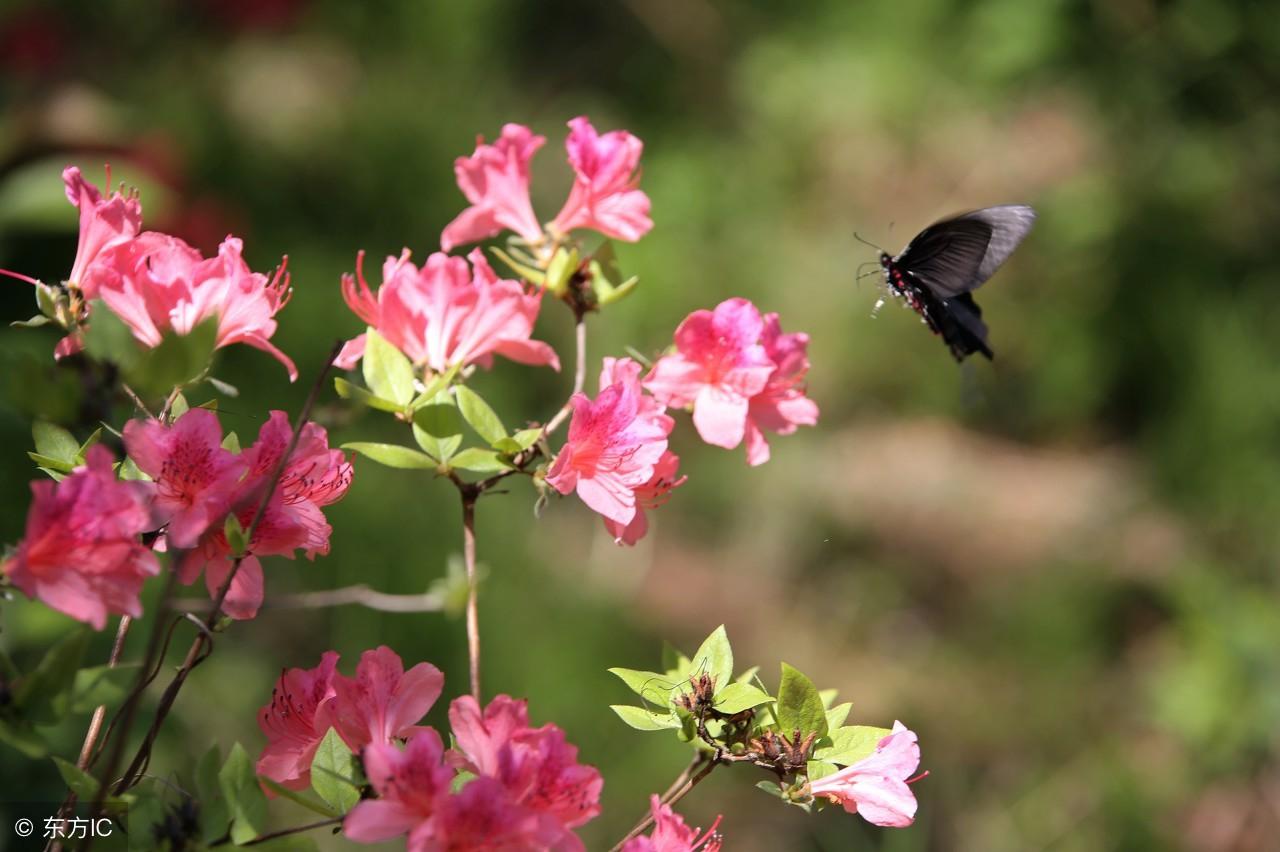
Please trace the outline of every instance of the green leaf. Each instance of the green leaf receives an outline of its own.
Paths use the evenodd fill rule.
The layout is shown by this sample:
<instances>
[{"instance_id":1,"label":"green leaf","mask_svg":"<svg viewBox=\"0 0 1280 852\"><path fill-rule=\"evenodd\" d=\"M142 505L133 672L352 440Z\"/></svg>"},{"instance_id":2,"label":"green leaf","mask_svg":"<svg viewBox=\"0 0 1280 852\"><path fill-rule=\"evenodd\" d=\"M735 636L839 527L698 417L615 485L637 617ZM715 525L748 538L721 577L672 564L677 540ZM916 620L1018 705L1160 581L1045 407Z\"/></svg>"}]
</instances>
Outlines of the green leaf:
<instances>
[{"instance_id":1,"label":"green leaf","mask_svg":"<svg viewBox=\"0 0 1280 852\"><path fill-rule=\"evenodd\" d=\"M168 393L172 388L188 385L207 370L212 360L215 348L218 322L215 317L202 322L186 334L171 333L165 336L157 346L145 353L135 365L124 369L127 379L144 393L159 395ZM95 316L92 323L99 321Z\"/></svg>"},{"instance_id":2,"label":"green leaf","mask_svg":"<svg viewBox=\"0 0 1280 852\"><path fill-rule=\"evenodd\" d=\"M463 423L458 411L447 394L438 394L436 398L443 401L424 405L416 409L413 416L413 433L416 441L423 450L438 460L447 461L457 450L461 443Z\"/></svg>"},{"instance_id":3,"label":"green leaf","mask_svg":"<svg viewBox=\"0 0 1280 852\"><path fill-rule=\"evenodd\" d=\"M80 445L71 432L59 426L43 421L36 421L32 427L32 432L36 453L45 458L67 463L73 466L80 451Z\"/></svg>"},{"instance_id":4,"label":"green leaf","mask_svg":"<svg viewBox=\"0 0 1280 852\"><path fill-rule=\"evenodd\" d=\"M496 247L491 247L490 251L519 276L533 284L540 285L544 283L545 277L543 272L527 264L519 263L502 250Z\"/></svg>"},{"instance_id":5,"label":"green leaf","mask_svg":"<svg viewBox=\"0 0 1280 852\"><path fill-rule=\"evenodd\" d=\"M237 558L241 557L246 553L249 542L244 528L236 514L232 513L227 515L224 525L224 534L232 557Z\"/></svg>"},{"instance_id":6,"label":"green leaf","mask_svg":"<svg viewBox=\"0 0 1280 852\"><path fill-rule=\"evenodd\" d=\"M816 759L807 761L806 773L810 782L834 773L838 771L838 767L833 763L824 760Z\"/></svg>"},{"instance_id":7,"label":"green leaf","mask_svg":"<svg viewBox=\"0 0 1280 852\"><path fill-rule=\"evenodd\" d=\"M721 625L707 637L692 658L689 674L697 675L703 673L710 674L713 678L717 692L732 682L733 655L724 625Z\"/></svg>"},{"instance_id":8,"label":"green leaf","mask_svg":"<svg viewBox=\"0 0 1280 852\"><path fill-rule=\"evenodd\" d=\"M112 667L104 665L80 669L75 673L70 710L74 713L88 713L102 705L117 705L131 687L136 676L138 666L135 662Z\"/></svg>"},{"instance_id":9,"label":"green leaf","mask_svg":"<svg viewBox=\"0 0 1280 852\"><path fill-rule=\"evenodd\" d=\"M771 696L756 687L749 684L735 682L729 684L717 693L714 706L717 712L731 715L769 702L773 700Z\"/></svg>"},{"instance_id":10,"label":"green leaf","mask_svg":"<svg viewBox=\"0 0 1280 852\"><path fill-rule=\"evenodd\" d=\"M126 457L121 464L119 471L119 475L121 479L135 481L150 481L150 477L139 469L134 461L130 457Z\"/></svg>"},{"instance_id":11,"label":"green leaf","mask_svg":"<svg viewBox=\"0 0 1280 852\"><path fill-rule=\"evenodd\" d=\"M618 677L631 691L644 700L665 709L669 706L670 696L673 688L678 685L664 675L655 672L615 667L607 670Z\"/></svg>"},{"instance_id":12,"label":"green leaf","mask_svg":"<svg viewBox=\"0 0 1280 852\"><path fill-rule=\"evenodd\" d=\"M756 788L762 790L767 793L780 799L786 800L781 786L777 782L769 781L760 781L755 784Z\"/></svg>"},{"instance_id":13,"label":"green leaf","mask_svg":"<svg viewBox=\"0 0 1280 852\"><path fill-rule=\"evenodd\" d=\"M579 252L576 248L568 250L561 246L555 253L548 265L544 281L545 287L557 296L563 296L567 290L567 286L571 277L577 270L580 264Z\"/></svg>"},{"instance_id":14,"label":"green leaf","mask_svg":"<svg viewBox=\"0 0 1280 852\"><path fill-rule=\"evenodd\" d=\"M451 782L451 792L455 793L460 792L467 782L477 777L476 774L466 770L459 770L457 775L455 775Z\"/></svg>"},{"instance_id":15,"label":"green leaf","mask_svg":"<svg viewBox=\"0 0 1280 852\"><path fill-rule=\"evenodd\" d=\"M222 448L236 454L240 453L242 448L237 433L233 431L229 431L224 437L221 443Z\"/></svg>"},{"instance_id":16,"label":"green leaf","mask_svg":"<svg viewBox=\"0 0 1280 852\"><path fill-rule=\"evenodd\" d=\"M845 702L826 710L826 715L828 731L834 731L844 725L852 708L852 702Z\"/></svg>"},{"instance_id":17,"label":"green leaf","mask_svg":"<svg viewBox=\"0 0 1280 852\"><path fill-rule=\"evenodd\" d=\"M383 411L394 413L400 412L403 407L390 400L384 399L340 377L335 377L334 382L336 391L340 397L360 403L368 407Z\"/></svg>"},{"instance_id":18,"label":"green leaf","mask_svg":"<svg viewBox=\"0 0 1280 852\"><path fill-rule=\"evenodd\" d=\"M480 436L492 445L507 437L506 429L492 408L478 395L464 385L459 385L454 390L458 408L464 419Z\"/></svg>"},{"instance_id":19,"label":"green leaf","mask_svg":"<svg viewBox=\"0 0 1280 852\"><path fill-rule=\"evenodd\" d=\"M740 674L735 678L735 682L740 683L750 683L755 678L759 671L759 666L752 666Z\"/></svg>"},{"instance_id":20,"label":"green leaf","mask_svg":"<svg viewBox=\"0 0 1280 852\"><path fill-rule=\"evenodd\" d=\"M664 639L661 659L664 672L670 677L684 677L690 666L691 662L684 654Z\"/></svg>"},{"instance_id":21,"label":"green leaf","mask_svg":"<svg viewBox=\"0 0 1280 852\"><path fill-rule=\"evenodd\" d=\"M199 808L202 837L206 843L210 843L224 836L231 821L231 814L219 780L219 768L221 764L220 748L215 744L202 755L195 767L195 787Z\"/></svg>"},{"instance_id":22,"label":"green leaf","mask_svg":"<svg viewBox=\"0 0 1280 852\"><path fill-rule=\"evenodd\" d=\"M103 427L100 426L81 444L76 455L76 458L78 462L83 460L85 455L89 449L100 441L103 430Z\"/></svg>"},{"instance_id":23,"label":"green leaf","mask_svg":"<svg viewBox=\"0 0 1280 852\"><path fill-rule=\"evenodd\" d=\"M266 821L267 804L265 796L258 783L252 760L238 742L233 747L226 762L218 773L218 781L232 820L230 835L235 845L241 845L261 834Z\"/></svg>"},{"instance_id":24,"label":"green leaf","mask_svg":"<svg viewBox=\"0 0 1280 852\"><path fill-rule=\"evenodd\" d=\"M90 302L90 322L84 332L85 352L96 361L113 363L126 373L132 371L143 359L144 351L126 324L100 300Z\"/></svg>"},{"instance_id":25,"label":"green leaf","mask_svg":"<svg viewBox=\"0 0 1280 852\"><path fill-rule=\"evenodd\" d=\"M98 780L74 764L54 755L53 760L65 784L72 791L82 800L91 801L96 797L99 787Z\"/></svg>"},{"instance_id":26,"label":"green leaf","mask_svg":"<svg viewBox=\"0 0 1280 852\"><path fill-rule=\"evenodd\" d=\"M832 731L830 735L830 745L818 747L814 752L814 758L845 766L855 763L873 754L880 740L891 733L889 729L867 726L845 726Z\"/></svg>"},{"instance_id":27,"label":"green leaf","mask_svg":"<svg viewBox=\"0 0 1280 852\"><path fill-rule=\"evenodd\" d=\"M46 456L33 452L28 452L27 455L33 461L42 469L47 469L62 474L70 474L74 468L74 462L65 462L58 459Z\"/></svg>"},{"instance_id":28,"label":"green leaf","mask_svg":"<svg viewBox=\"0 0 1280 852\"><path fill-rule=\"evenodd\" d=\"M637 730L644 731L654 731L678 729L684 724L673 714L662 715L649 709L627 705L611 705L611 708L625 724Z\"/></svg>"},{"instance_id":29,"label":"green leaf","mask_svg":"<svg viewBox=\"0 0 1280 852\"><path fill-rule=\"evenodd\" d=\"M19 751L29 758L36 759L44 757L48 751L48 745L41 734L27 721L23 719L6 719L0 715L0 742L6 743Z\"/></svg>"},{"instance_id":30,"label":"green leaf","mask_svg":"<svg viewBox=\"0 0 1280 852\"><path fill-rule=\"evenodd\" d=\"M449 462L450 467L480 473L495 473L512 469L512 465L501 457L497 451L471 447L452 456Z\"/></svg>"},{"instance_id":31,"label":"green leaf","mask_svg":"<svg viewBox=\"0 0 1280 852\"><path fill-rule=\"evenodd\" d=\"M320 798L344 815L359 801L360 795L356 781L357 773L353 754L340 737L335 729L330 728L318 746L311 765L311 786Z\"/></svg>"},{"instance_id":32,"label":"green leaf","mask_svg":"<svg viewBox=\"0 0 1280 852\"><path fill-rule=\"evenodd\" d=\"M507 455L514 455L530 447L537 442L542 434L542 428L532 428L518 431L510 437L506 437L494 443L494 448Z\"/></svg>"},{"instance_id":33,"label":"green leaf","mask_svg":"<svg viewBox=\"0 0 1280 852\"><path fill-rule=\"evenodd\" d=\"M452 382L463 365L459 362L443 373L435 374L430 377L423 390L413 401L410 407L415 410L434 401L448 386Z\"/></svg>"},{"instance_id":34,"label":"green leaf","mask_svg":"<svg viewBox=\"0 0 1280 852\"><path fill-rule=\"evenodd\" d=\"M14 697L15 704L21 709L24 718L35 724L52 724L61 720L69 711L71 693L77 672L90 639L90 630L81 628L76 630L54 645L45 655L35 670L20 681Z\"/></svg>"},{"instance_id":35,"label":"green leaf","mask_svg":"<svg viewBox=\"0 0 1280 852\"><path fill-rule=\"evenodd\" d=\"M399 445L382 443L360 442L344 443L341 448L354 451L376 462L389 467L404 469L436 469L438 465L432 458L416 450Z\"/></svg>"},{"instance_id":36,"label":"green leaf","mask_svg":"<svg viewBox=\"0 0 1280 852\"><path fill-rule=\"evenodd\" d=\"M52 321L46 316L42 315L36 315L24 321L13 321L8 324L12 327L21 328L37 328L48 324Z\"/></svg>"},{"instance_id":37,"label":"green leaf","mask_svg":"<svg viewBox=\"0 0 1280 852\"><path fill-rule=\"evenodd\" d=\"M777 699L777 713L780 732L789 737L797 729L804 735L815 732L820 736L827 734L827 726L825 712L820 694L810 679L784 662L781 667L782 673Z\"/></svg>"},{"instance_id":38,"label":"green leaf","mask_svg":"<svg viewBox=\"0 0 1280 852\"><path fill-rule=\"evenodd\" d=\"M279 796L287 799L313 812L326 817L336 817L341 815L337 810L312 796L303 794L285 787L272 779L259 775L259 782Z\"/></svg>"},{"instance_id":39,"label":"green leaf","mask_svg":"<svg viewBox=\"0 0 1280 852\"><path fill-rule=\"evenodd\" d=\"M190 406L188 401L184 394L180 393L174 395L172 402L170 405L168 417L171 422L176 421L190 410Z\"/></svg>"},{"instance_id":40,"label":"green leaf","mask_svg":"<svg viewBox=\"0 0 1280 852\"><path fill-rule=\"evenodd\" d=\"M389 400L401 407L408 405L414 397L414 370L409 358L388 342L370 326L366 333L365 351L361 362L365 383L374 395Z\"/></svg>"},{"instance_id":41,"label":"green leaf","mask_svg":"<svg viewBox=\"0 0 1280 852\"><path fill-rule=\"evenodd\" d=\"M207 376L206 381L213 386L215 390L227 397L236 398L240 395L237 387L229 383L211 376Z\"/></svg>"}]
</instances>

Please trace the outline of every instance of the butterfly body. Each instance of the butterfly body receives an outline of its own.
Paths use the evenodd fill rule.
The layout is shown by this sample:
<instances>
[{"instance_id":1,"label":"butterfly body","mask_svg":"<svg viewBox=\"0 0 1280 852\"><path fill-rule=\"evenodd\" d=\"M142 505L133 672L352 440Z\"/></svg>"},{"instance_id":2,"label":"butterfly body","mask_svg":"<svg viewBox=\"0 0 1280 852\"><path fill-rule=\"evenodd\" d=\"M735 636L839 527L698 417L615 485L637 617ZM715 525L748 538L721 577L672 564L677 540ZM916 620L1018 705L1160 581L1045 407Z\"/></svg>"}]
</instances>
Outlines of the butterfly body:
<instances>
[{"instance_id":1,"label":"butterfly body","mask_svg":"<svg viewBox=\"0 0 1280 852\"><path fill-rule=\"evenodd\" d=\"M1036 216L1031 207L1020 205L1004 205L968 212L936 223L923 230L896 257L882 251L879 258L886 285L891 294L904 300L934 333L941 336L956 360L961 361L970 354L981 353L990 360L994 354L987 342L987 328L971 292L992 276L1029 232Z\"/></svg>"}]
</instances>

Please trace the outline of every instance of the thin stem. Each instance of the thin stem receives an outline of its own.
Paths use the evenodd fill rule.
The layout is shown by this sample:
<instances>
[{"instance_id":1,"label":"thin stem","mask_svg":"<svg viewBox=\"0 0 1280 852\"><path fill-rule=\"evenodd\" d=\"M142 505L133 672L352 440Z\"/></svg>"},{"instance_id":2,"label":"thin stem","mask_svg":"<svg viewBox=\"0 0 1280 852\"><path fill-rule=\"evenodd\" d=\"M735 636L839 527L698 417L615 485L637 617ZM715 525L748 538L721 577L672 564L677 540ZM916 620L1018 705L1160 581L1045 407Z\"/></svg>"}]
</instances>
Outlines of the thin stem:
<instances>
[{"instance_id":1,"label":"thin stem","mask_svg":"<svg viewBox=\"0 0 1280 852\"><path fill-rule=\"evenodd\" d=\"M264 843L282 837L297 834L332 825L340 824L345 817L338 816L303 825L264 834L242 844L242 846L250 846ZM213 844L214 847L225 845L226 840Z\"/></svg>"},{"instance_id":2,"label":"thin stem","mask_svg":"<svg viewBox=\"0 0 1280 852\"><path fill-rule=\"evenodd\" d=\"M391 594L377 591L364 584L358 584L342 588L277 596L264 600L263 609L316 609L355 604L376 611L406 613L437 612L445 608L442 595L430 592L419 594ZM180 599L173 602L174 609L192 611L206 607L207 601L194 599Z\"/></svg>"},{"instance_id":3,"label":"thin stem","mask_svg":"<svg viewBox=\"0 0 1280 852\"><path fill-rule=\"evenodd\" d=\"M583 391L585 383L586 371L586 330L585 317L580 315L576 318L575 329L575 342L576 346L575 361L575 372L573 389L570 395L570 399L545 426L543 430L543 435L550 435L559 427L572 411L571 397Z\"/></svg>"},{"instance_id":4,"label":"thin stem","mask_svg":"<svg viewBox=\"0 0 1280 852\"><path fill-rule=\"evenodd\" d=\"M669 806L673 806L678 802L703 780L718 764L717 759L712 759L703 768L678 787L663 803ZM609 852L617 852L630 840L638 836L652 826L655 821L651 810L637 825L612 848Z\"/></svg>"},{"instance_id":5,"label":"thin stem","mask_svg":"<svg viewBox=\"0 0 1280 852\"><path fill-rule=\"evenodd\" d=\"M468 643L471 693L477 702L481 702L480 671L480 643L478 613L478 596L476 563L475 504L477 495L471 488L461 488L462 501L464 544L464 558L468 588L468 596L466 612L466 624Z\"/></svg>"}]
</instances>

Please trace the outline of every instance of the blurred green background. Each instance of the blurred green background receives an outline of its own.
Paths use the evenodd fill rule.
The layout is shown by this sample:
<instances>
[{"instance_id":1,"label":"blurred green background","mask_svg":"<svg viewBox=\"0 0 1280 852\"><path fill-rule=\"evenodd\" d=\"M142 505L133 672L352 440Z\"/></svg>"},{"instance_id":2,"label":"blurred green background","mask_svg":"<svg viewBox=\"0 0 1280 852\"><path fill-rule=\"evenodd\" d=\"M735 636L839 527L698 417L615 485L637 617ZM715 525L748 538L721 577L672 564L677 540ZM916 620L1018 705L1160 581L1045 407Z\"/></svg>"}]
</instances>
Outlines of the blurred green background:
<instances>
[{"instance_id":1,"label":"blurred green background","mask_svg":"<svg viewBox=\"0 0 1280 852\"><path fill-rule=\"evenodd\" d=\"M331 340L359 331L337 287L361 247L375 259L409 245L421 261L462 205L451 163L509 120L529 124L550 139L534 163L534 206L550 219L568 190L563 123L577 114L640 135L655 230L619 256L641 289L591 324L591 363L628 345L656 352L687 312L741 294L812 336L810 394L823 408L820 426L775 441L773 462L748 471L742 455L700 445L684 417L673 439L689 477L639 548L618 550L577 500L555 501L539 523L523 482L479 509L485 691L528 696L535 722L556 721L605 774L604 814L581 832L590 849L611 846L685 762L679 744L624 728L605 707L629 700L606 666L653 667L664 636L688 649L724 621L742 664L790 662L855 703L854 721L887 726L899 717L920 733L925 763L916 827L882 832L834 809L813 818L752 790L753 770L718 771L679 808L704 826L721 811L729 849L1039 850L1280 848L1280 622L1274 556L1280 540L1280 286L1280 19L1267 4L1185 0L829 0L799 4L710 0L499 2L245 0L9 2L0 8L0 266L57 282L74 258L76 221L57 176L71 162L99 181L103 161L143 191L145 222L211 250L228 231L244 236L251 265L266 271L288 252L296 292L274 340L300 364L297 387L267 355L239 346L221 353L217 374L244 392L223 404L225 426L252 436L271 406L296 410ZM446 697L466 690L464 626L439 614L393 615L349 608L274 612L234 628L182 693L150 771L167 778L214 741L261 749L254 717L282 666L314 666L323 650L339 648L349 674L360 651L382 643L447 671ZM998 360L955 369L943 346L894 303L871 318L878 285L852 275L875 252L853 239L853 230L895 251L920 227L949 212L1003 202L1034 203L1041 220L1018 254L981 294ZM460 549L459 507L449 485L361 461L348 499L327 511L335 530L329 558L267 564L268 594L368 583L383 592L422 592ZM20 539L28 498L30 421L39 413L79 430L75 373L51 366L52 331L0 329L0 542ZM548 416L563 398L569 377L502 362L474 382L510 423ZM21 600L0 606L0 644L29 664L69 621ZM339 440L408 440L387 418L344 406L327 390L318 416ZM1 750L0 797L58 794L55 768ZM549 303L537 331L571 361L569 312ZM7 323L34 313L29 286L0 281L0 314ZM75 754L84 719L55 734L64 754ZM279 807L277 826L308 821L296 808Z\"/></svg>"}]
</instances>

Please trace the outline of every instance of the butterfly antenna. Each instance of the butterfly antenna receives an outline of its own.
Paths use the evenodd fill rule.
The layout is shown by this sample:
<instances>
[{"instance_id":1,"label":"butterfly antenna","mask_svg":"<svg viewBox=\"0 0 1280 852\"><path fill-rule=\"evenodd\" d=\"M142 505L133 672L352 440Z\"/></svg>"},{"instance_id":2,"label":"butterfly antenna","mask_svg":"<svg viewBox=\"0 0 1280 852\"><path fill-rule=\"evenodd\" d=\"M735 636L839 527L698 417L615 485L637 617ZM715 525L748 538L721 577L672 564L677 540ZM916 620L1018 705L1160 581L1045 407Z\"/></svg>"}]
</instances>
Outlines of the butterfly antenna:
<instances>
[{"instance_id":1,"label":"butterfly antenna","mask_svg":"<svg viewBox=\"0 0 1280 852\"><path fill-rule=\"evenodd\" d=\"M855 231L854 234L855 239L870 247L874 248L883 253L887 253L882 247L863 238Z\"/></svg>"}]
</instances>

